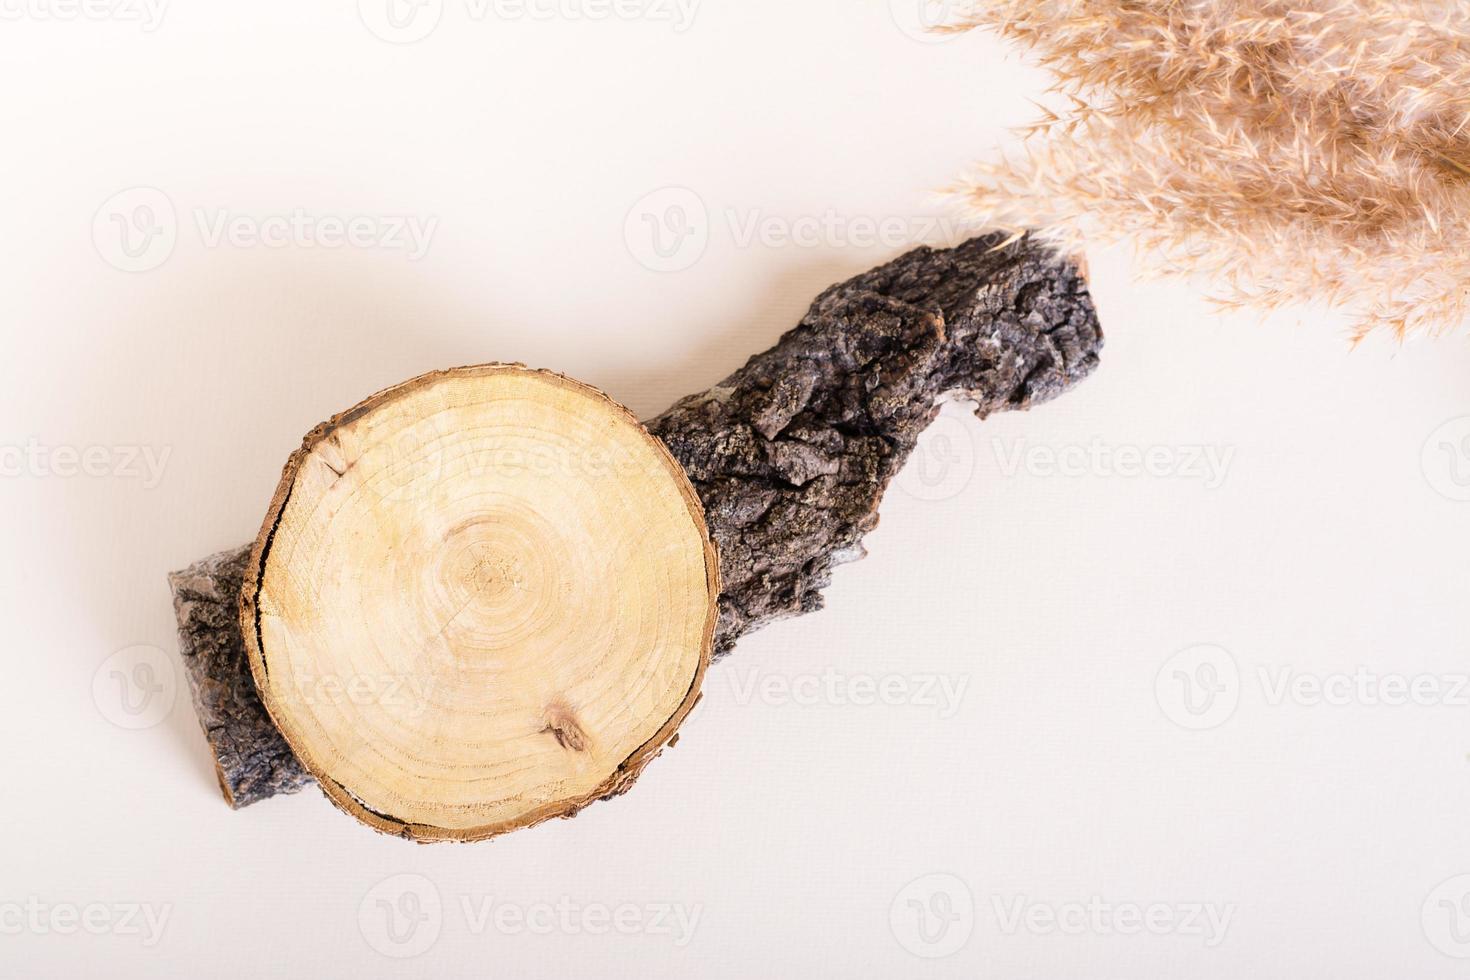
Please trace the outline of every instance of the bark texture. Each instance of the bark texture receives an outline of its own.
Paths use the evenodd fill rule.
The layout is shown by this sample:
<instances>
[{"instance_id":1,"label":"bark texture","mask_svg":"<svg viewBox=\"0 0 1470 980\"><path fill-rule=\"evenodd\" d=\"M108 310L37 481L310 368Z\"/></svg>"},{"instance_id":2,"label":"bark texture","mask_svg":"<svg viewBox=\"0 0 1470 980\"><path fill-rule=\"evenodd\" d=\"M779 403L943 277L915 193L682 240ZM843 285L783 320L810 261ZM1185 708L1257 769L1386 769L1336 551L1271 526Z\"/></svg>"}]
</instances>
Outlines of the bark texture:
<instances>
[{"instance_id":1,"label":"bark texture","mask_svg":"<svg viewBox=\"0 0 1470 980\"><path fill-rule=\"evenodd\" d=\"M647 424L684 466L705 506L707 521L721 552L722 595L715 656L726 654L740 636L767 623L819 609L834 566L864 556L861 540L876 524L883 493L947 398L973 400L977 415L1026 407L1057 395L1094 370L1102 335L1084 282L1075 266L1024 240L995 251L998 235L978 238L952 250L921 249L821 293L800 325L715 387L682 400Z\"/></svg>"},{"instance_id":2,"label":"bark texture","mask_svg":"<svg viewBox=\"0 0 1470 980\"><path fill-rule=\"evenodd\" d=\"M1026 238L998 248L1002 236L991 234L947 250L921 248L822 293L799 325L712 389L685 398L646 424L686 470L704 506L710 530L720 549L721 596L714 655L723 656L743 634L773 621L819 609L834 566L863 556L862 537L876 525L884 491L946 399L973 401L977 416L1026 408L1062 393L1096 368L1102 335L1084 280L1076 266ZM249 546L215 555L171 576L183 652L199 716L217 760L226 799L236 808L311 783L260 705L247 664L235 609Z\"/></svg>"},{"instance_id":3,"label":"bark texture","mask_svg":"<svg viewBox=\"0 0 1470 980\"><path fill-rule=\"evenodd\" d=\"M250 545L211 556L169 576L180 637L180 647L197 714L214 757L219 784L227 802L236 809L278 794L294 792L314 781L297 760L260 702L246 655L239 620L238 605L250 552Z\"/></svg>"}]
</instances>

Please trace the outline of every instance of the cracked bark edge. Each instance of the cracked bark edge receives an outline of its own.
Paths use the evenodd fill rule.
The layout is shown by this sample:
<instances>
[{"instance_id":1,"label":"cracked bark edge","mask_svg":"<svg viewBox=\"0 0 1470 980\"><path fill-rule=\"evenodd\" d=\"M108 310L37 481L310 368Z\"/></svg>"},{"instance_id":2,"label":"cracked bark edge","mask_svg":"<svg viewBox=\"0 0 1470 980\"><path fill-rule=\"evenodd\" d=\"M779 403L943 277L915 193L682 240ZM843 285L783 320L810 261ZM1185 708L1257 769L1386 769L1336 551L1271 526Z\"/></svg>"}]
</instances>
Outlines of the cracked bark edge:
<instances>
[{"instance_id":1,"label":"cracked bark edge","mask_svg":"<svg viewBox=\"0 0 1470 980\"><path fill-rule=\"evenodd\" d=\"M946 251L922 247L821 293L799 325L713 388L685 398L646 423L685 469L704 505L707 523L719 549L722 587L714 656L724 657L742 635L772 622L819 609L834 566L863 557L862 537L876 525L882 494L946 399L971 401L977 416L1024 409L1059 395L1095 370L1103 337L1082 274L1075 264L1027 237L998 248L1004 236L992 233ZM225 799L236 808L312 783L261 706L247 664L235 607L250 546L214 555L170 576L184 660L198 714L214 754Z\"/></svg>"}]
</instances>

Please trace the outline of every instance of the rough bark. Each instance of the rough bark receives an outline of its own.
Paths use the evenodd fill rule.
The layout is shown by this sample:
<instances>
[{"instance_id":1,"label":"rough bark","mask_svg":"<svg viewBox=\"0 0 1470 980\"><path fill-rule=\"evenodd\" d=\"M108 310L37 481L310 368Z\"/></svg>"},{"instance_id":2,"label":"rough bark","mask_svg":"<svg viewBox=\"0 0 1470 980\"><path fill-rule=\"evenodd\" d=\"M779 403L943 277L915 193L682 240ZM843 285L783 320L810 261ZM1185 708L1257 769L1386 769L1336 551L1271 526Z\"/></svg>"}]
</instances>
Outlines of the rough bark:
<instances>
[{"instance_id":1,"label":"rough bark","mask_svg":"<svg viewBox=\"0 0 1470 980\"><path fill-rule=\"evenodd\" d=\"M1058 394L1094 369L1102 337L1084 282L1075 267L1024 241L993 252L998 236L975 239L951 251L920 249L821 293L799 326L712 389L686 398L647 424L685 467L705 505L707 521L721 551L722 597L715 656L725 655L741 635L772 621L819 609L834 565L864 556L860 540L876 525L883 493L946 398L969 398L980 418L999 410L1022 409Z\"/></svg>"},{"instance_id":2,"label":"rough bark","mask_svg":"<svg viewBox=\"0 0 1470 980\"><path fill-rule=\"evenodd\" d=\"M728 652L742 635L765 624L819 609L834 566L863 556L862 537L876 525L882 494L946 399L973 401L977 416L1028 407L1064 392L1095 369L1103 338L1084 281L1076 266L1025 238L997 249L1001 236L992 234L949 250L921 248L822 293L798 326L715 387L682 400L646 424L683 465L703 502L710 531L719 545L722 590L715 644L716 657ZM234 608L249 547L213 556L171 576L184 656L199 716L216 757L226 799L236 808L310 783L259 703L245 656Z\"/></svg>"},{"instance_id":3,"label":"rough bark","mask_svg":"<svg viewBox=\"0 0 1470 980\"><path fill-rule=\"evenodd\" d=\"M179 630L181 651L197 714L215 759L219 784L227 802L236 809L275 795L294 792L314 781L302 767L262 706L252 677L239 624L238 607L250 545L211 556L169 576Z\"/></svg>"}]
</instances>

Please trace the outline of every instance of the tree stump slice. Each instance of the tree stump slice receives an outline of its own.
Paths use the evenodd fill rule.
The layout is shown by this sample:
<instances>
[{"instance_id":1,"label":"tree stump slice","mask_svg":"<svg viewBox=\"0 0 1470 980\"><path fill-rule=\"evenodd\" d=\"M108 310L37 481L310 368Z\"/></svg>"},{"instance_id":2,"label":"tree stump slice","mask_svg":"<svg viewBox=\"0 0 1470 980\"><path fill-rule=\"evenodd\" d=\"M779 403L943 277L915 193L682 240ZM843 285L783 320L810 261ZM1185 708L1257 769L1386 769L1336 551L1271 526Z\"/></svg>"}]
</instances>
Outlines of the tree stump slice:
<instances>
[{"instance_id":1,"label":"tree stump slice","mask_svg":"<svg viewBox=\"0 0 1470 980\"><path fill-rule=\"evenodd\" d=\"M298 758L337 806L377 830L417 840L477 840L575 812L594 800L623 791L672 737L696 701L710 656L717 610L718 564L698 499L678 462L627 411L596 390L557 374L498 364L434 372L379 393L312 431L288 462L245 573L239 616L246 650L261 701Z\"/></svg>"}]
</instances>

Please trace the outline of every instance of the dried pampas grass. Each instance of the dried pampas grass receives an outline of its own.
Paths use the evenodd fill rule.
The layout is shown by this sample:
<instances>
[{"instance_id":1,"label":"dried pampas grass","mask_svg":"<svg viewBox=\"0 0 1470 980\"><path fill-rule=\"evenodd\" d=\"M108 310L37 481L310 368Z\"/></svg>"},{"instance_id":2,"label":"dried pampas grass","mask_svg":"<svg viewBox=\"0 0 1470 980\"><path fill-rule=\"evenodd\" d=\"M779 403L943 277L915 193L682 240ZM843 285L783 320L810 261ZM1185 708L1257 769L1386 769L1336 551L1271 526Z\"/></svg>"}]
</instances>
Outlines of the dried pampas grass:
<instances>
[{"instance_id":1,"label":"dried pampas grass","mask_svg":"<svg viewBox=\"0 0 1470 980\"><path fill-rule=\"evenodd\" d=\"M990 28L1030 49L1055 76L1065 108L1052 109L1016 151L984 167L957 191L977 217L1012 230L1038 226L1062 246L1075 249L1085 241L1133 241L1166 272L1207 274L1223 304L1267 307L1322 301L1348 308L1361 335L1375 329L1436 332L1464 322L1470 274L1470 2L1419 3L1402 0L1247 2L1228 0L984 0L966 4L949 29Z\"/></svg>"}]
</instances>

